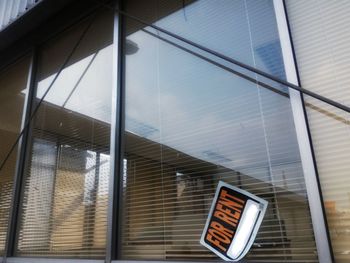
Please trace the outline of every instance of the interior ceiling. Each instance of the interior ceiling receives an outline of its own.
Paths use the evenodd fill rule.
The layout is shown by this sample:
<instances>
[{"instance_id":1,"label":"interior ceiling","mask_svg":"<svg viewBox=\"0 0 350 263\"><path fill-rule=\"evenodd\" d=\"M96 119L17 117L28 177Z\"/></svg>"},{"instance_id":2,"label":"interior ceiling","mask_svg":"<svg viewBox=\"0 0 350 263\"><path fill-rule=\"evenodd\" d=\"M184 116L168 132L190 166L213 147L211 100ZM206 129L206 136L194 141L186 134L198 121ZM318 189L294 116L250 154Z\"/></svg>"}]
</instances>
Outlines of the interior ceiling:
<instances>
[{"instance_id":1,"label":"interior ceiling","mask_svg":"<svg viewBox=\"0 0 350 263\"><path fill-rule=\"evenodd\" d=\"M29 60L27 56L25 58L8 68L0 74L0 130L5 130L9 132L15 133L19 133L21 122L23 110L25 95L22 91L26 88L27 82L26 84L29 65Z\"/></svg>"},{"instance_id":2,"label":"interior ceiling","mask_svg":"<svg viewBox=\"0 0 350 263\"><path fill-rule=\"evenodd\" d=\"M93 25L90 29L79 48L75 53L67 65L67 67L87 57L112 44L113 38L112 34L113 30L113 18L109 10L103 9L95 19ZM193 0L176 0L168 1L150 0L146 1L128 0L128 7L127 12L151 24L173 13L194 2ZM68 56L69 52L74 45L83 31L87 27L88 21L71 28L69 35L75 35L68 41L63 40L59 41L64 46L60 55L60 64L62 64L64 59ZM144 25L129 18L127 25L126 32L127 36L145 27ZM56 63L46 64L44 71L40 75L40 79L43 79L57 72L58 65ZM139 14L142 9L142 15ZM54 53L58 53L56 49ZM159 4L160 1L164 4ZM156 13L153 11L157 9ZM67 35L67 32L63 33ZM155 9L154 6L158 7Z\"/></svg>"}]
</instances>

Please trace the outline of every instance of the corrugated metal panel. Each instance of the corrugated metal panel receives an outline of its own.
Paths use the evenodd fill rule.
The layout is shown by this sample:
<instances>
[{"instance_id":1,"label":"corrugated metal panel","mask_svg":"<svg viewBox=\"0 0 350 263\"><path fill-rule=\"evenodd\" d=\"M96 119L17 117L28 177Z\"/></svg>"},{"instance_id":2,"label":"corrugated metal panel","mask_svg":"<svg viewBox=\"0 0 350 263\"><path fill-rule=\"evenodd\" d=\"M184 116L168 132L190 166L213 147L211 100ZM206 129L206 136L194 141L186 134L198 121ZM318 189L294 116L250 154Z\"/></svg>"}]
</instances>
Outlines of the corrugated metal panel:
<instances>
[{"instance_id":1,"label":"corrugated metal panel","mask_svg":"<svg viewBox=\"0 0 350 263\"><path fill-rule=\"evenodd\" d=\"M37 4L43 0L0 0L0 31L2 30L26 12Z\"/></svg>"}]
</instances>

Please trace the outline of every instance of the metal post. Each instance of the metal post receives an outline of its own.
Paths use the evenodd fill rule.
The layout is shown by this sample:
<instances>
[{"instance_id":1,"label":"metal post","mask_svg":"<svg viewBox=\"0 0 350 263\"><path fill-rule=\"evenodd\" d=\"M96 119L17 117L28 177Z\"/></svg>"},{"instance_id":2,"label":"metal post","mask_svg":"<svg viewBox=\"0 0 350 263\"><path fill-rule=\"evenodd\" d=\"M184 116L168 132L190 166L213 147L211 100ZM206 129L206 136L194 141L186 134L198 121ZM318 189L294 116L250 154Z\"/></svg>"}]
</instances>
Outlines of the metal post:
<instances>
[{"instance_id":1,"label":"metal post","mask_svg":"<svg viewBox=\"0 0 350 263\"><path fill-rule=\"evenodd\" d=\"M108 214L107 239L106 262L111 262L112 260L120 258L120 244L119 240L121 228L120 213L122 201L121 199L122 175L122 171L123 167L122 162L123 158L122 157L122 140L124 128L124 101L123 97L124 67L123 69L124 62L123 53L124 45L123 36L124 32L123 27L123 16L115 12L114 15L114 39L113 43L114 47L113 54L113 80L112 103L112 111L111 134L110 161L109 195ZM122 8L122 0L117 0L115 3L118 9Z\"/></svg>"},{"instance_id":2,"label":"metal post","mask_svg":"<svg viewBox=\"0 0 350 263\"><path fill-rule=\"evenodd\" d=\"M20 201L21 189L23 178L25 163L25 158L27 150L30 126L26 126L28 127L23 133L22 137L19 141L18 146L17 159L16 166L16 170L14 178L14 184L9 219L9 225L7 235L7 241L5 249L4 261L5 263L7 257L13 256L15 248L16 237L16 233L18 220L18 214ZM28 74L27 87L27 91L24 108L22 120L21 131L25 127L27 122L30 117L34 99L35 91L35 84L37 65L37 51L34 47L32 54L31 61Z\"/></svg>"}]
</instances>

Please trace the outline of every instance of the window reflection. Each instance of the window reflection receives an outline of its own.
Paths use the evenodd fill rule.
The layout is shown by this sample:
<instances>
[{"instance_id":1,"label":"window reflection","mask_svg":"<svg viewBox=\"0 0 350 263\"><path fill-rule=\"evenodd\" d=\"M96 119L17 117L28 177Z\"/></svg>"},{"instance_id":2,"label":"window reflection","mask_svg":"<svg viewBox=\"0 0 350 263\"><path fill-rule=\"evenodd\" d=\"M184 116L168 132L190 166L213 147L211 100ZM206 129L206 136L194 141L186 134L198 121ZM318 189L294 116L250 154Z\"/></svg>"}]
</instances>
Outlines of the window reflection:
<instances>
[{"instance_id":1,"label":"window reflection","mask_svg":"<svg viewBox=\"0 0 350 263\"><path fill-rule=\"evenodd\" d=\"M112 82L110 72L106 70L100 70L105 67L111 67L111 63L110 59L112 56L112 46L108 46L87 57L80 60L69 66L64 69L52 88L45 98L45 102L70 110L94 119L102 121L106 123L110 123L111 113L110 87ZM38 82L37 98L40 99L42 97L56 75L56 73Z\"/></svg>"},{"instance_id":2,"label":"window reflection","mask_svg":"<svg viewBox=\"0 0 350 263\"><path fill-rule=\"evenodd\" d=\"M350 2L318 2L315 6L308 2L289 1L286 3L295 52L296 60L298 61L300 80L304 88L345 105L350 106L349 79L350 68L349 55L350 49L346 42L350 37L348 25L348 13L350 9ZM340 263L350 262L350 179L349 175L350 165L350 114L344 111L309 96L304 96L306 109L315 156L326 216L330 241L335 262ZM306 12L312 16L304 16L302 12Z\"/></svg>"},{"instance_id":3,"label":"window reflection","mask_svg":"<svg viewBox=\"0 0 350 263\"><path fill-rule=\"evenodd\" d=\"M24 107L25 101L25 95L20 91L26 90L29 65L30 62L28 57L25 57L15 64L6 69L0 73L0 164L2 164L18 136L20 132ZM5 247L10 209L13 190L13 182L15 173L17 157L17 147L10 155L0 172L0 256L3 254Z\"/></svg>"},{"instance_id":4,"label":"window reflection","mask_svg":"<svg viewBox=\"0 0 350 263\"><path fill-rule=\"evenodd\" d=\"M26 161L26 168L23 189L16 255L21 256L65 257L76 258L103 258L105 253L107 224L108 180L110 173L110 135L112 80L112 58L113 14L100 12L68 64L60 74L40 106L32 125L30 145ZM83 23L48 42L40 52L36 99L38 102L50 86L58 71L87 24Z\"/></svg>"},{"instance_id":5,"label":"window reflection","mask_svg":"<svg viewBox=\"0 0 350 263\"><path fill-rule=\"evenodd\" d=\"M256 260L304 260L317 261L316 250L298 147L289 98L251 83L164 42L142 31L142 26L127 19L127 40L137 44L138 52L126 56L126 91L125 151L126 164L124 186L124 230L122 240L123 259L216 259L215 255L200 246L199 240L218 181L222 180L258 195L269 201L268 212L248 258ZM211 1L189 1L185 7L182 1L151 1L146 4L140 1L127 1L127 11L161 27L282 78L284 73L272 1L222 1L218 4Z\"/></svg>"}]
</instances>

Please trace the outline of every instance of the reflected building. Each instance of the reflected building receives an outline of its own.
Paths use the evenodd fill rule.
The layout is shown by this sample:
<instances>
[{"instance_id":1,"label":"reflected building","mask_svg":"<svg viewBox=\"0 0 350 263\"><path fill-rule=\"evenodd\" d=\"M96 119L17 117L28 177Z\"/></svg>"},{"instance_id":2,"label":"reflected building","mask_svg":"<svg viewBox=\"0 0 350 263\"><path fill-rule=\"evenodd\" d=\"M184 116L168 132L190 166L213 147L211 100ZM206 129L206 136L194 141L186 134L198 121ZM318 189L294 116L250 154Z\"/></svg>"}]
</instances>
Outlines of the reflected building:
<instances>
[{"instance_id":1,"label":"reflected building","mask_svg":"<svg viewBox=\"0 0 350 263\"><path fill-rule=\"evenodd\" d=\"M346 90L348 64L346 38L350 33L346 24L350 5L344 1L328 3L321 1L314 5L305 2L272 0L255 1L165 0L79 1L42 1L4 0L0 6L0 71L0 262L26 262L52 260L59 262L74 260L78 262L175 261L219 261L218 257L199 243L218 183L222 181L247 191L268 201L267 211L255 240L244 262L348 262L350 258L350 236L348 160L349 152L349 97Z\"/></svg>"}]
</instances>

